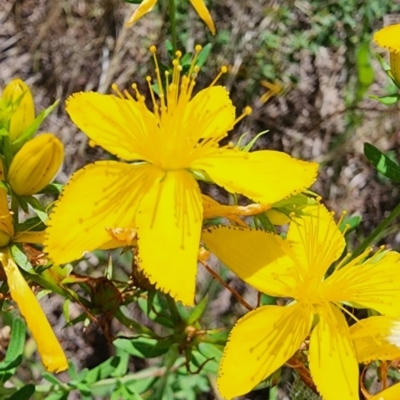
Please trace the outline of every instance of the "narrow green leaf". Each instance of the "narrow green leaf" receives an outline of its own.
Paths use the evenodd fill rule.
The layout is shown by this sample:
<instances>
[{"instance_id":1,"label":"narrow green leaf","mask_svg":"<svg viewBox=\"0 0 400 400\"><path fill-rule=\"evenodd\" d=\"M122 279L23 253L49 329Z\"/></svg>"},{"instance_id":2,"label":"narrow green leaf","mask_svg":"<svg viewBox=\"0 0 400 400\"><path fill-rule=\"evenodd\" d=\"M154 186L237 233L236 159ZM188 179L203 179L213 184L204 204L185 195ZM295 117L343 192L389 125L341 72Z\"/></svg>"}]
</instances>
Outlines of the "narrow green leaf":
<instances>
[{"instance_id":1,"label":"narrow green leaf","mask_svg":"<svg viewBox=\"0 0 400 400\"><path fill-rule=\"evenodd\" d=\"M206 45L205 45L199 53L197 59L196 65L201 68L204 65L208 58L210 54L212 48L212 44L210 43Z\"/></svg>"},{"instance_id":2,"label":"narrow green leaf","mask_svg":"<svg viewBox=\"0 0 400 400\"><path fill-rule=\"evenodd\" d=\"M115 369L118 365L121 359L117 356L109 359L89 371L85 378L85 383L89 385L93 383L97 382L110 376Z\"/></svg>"},{"instance_id":3,"label":"narrow green leaf","mask_svg":"<svg viewBox=\"0 0 400 400\"><path fill-rule=\"evenodd\" d=\"M131 355L142 358L152 358L160 356L164 354L169 350L172 343L170 340L157 340L149 337L142 336L132 339L126 339L118 338L113 342L116 347L121 349L125 351Z\"/></svg>"},{"instance_id":4,"label":"narrow green leaf","mask_svg":"<svg viewBox=\"0 0 400 400\"><path fill-rule=\"evenodd\" d=\"M21 147L29 140L31 139L40 127L42 123L50 114L57 106L60 100L56 100L51 106L44 110L40 113L29 127L19 136L17 140L12 143L12 151L15 155Z\"/></svg>"},{"instance_id":5,"label":"narrow green leaf","mask_svg":"<svg viewBox=\"0 0 400 400\"><path fill-rule=\"evenodd\" d=\"M397 183L400 183L400 165L391 159L381 151L374 146L368 143L364 143L364 153L366 157L375 167L378 171L388 178L392 180Z\"/></svg>"},{"instance_id":6,"label":"narrow green leaf","mask_svg":"<svg viewBox=\"0 0 400 400\"><path fill-rule=\"evenodd\" d=\"M360 224L362 220L362 217L357 215L355 216L349 217L344 219L341 224L340 223L339 229L343 232L346 227L347 227L346 232L346 234L356 229Z\"/></svg>"},{"instance_id":7,"label":"narrow green leaf","mask_svg":"<svg viewBox=\"0 0 400 400\"><path fill-rule=\"evenodd\" d=\"M7 400L29 400L35 392L35 385L31 384L27 384L29 385L26 385L20 389L8 398Z\"/></svg>"},{"instance_id":8,"label":"narrow green leaf","mask_svg":"<svg viewBox=\"0 0 400 400\"><path fill-rule=\"evenodd\" d=\"M208 302L208 296L204 296L202 300L194 307L191 313L187 319L186 322L189 326L193 324L199 320L203 314L207 306Z\"/></svg>"},{"instance_id":9,"label":"narrow green leaf","mask_svg":"<svg viewBox=\"0 0 400 400\"><path fill-rule=\"evenodd\" d=\"M369 41L365 41L359 45L356 56L356 60L358 76L359 83L364 87L368 88L372 84L374 80L374 70L372 67L370 53L370 45Z\"/></svg>"},{"instance_id":10,"label":"narrow green leaf","mask_svg":"<svg viewBox=\"0 0 400 400\"><path fill-rule=\"evenodd\" d=\"M23 269L25 271L31 274L35 274L35 272L32 266L24 252L20 249L18 245L14 244L11 247L11 253L13 258L17 265Z\"/></svg>"},{"instance_id":11,"label":"narrow green leaf","mask_svg":"<svg viewBox=\"0 0 400 400\"><path fill-rule=\"evenodd\" d=\"M41 219L37 216L25 220L23 223L20 223L15 226L15 231L17 232L36 231L42 231L47 228L46 227L46 226Z\"/></svg>"},{"instance_id":12,"label":"narrow green leaf","mask_svg":"<svg viewBox=\"0 0 400 400\"><path fill-rule=\"evenodd\" d=\"M379 97L374 95L370 95L369 97L376 100L385 105L393 105L397 103L400 99L400 94L394 94L392 95Z\"/></svg>"},{"instance_id":13,"label":"narrow green leaf","mask_svg":"<svg viewBox=\"0 0 400 400\"><path fill-rule=\"evenodd\" d=\"M59 195L63 189L65 185L56 183L51 183L41 190L38 194L52 194Z\"/></svg>"},{"instance_id":14,"label":"narrow green leaf","mask_svg":"<svg viewBox=\"0 0 400 400\"><path fill-rule=\"evenodd\" d=\"M32 196L24 196L25 201L32 207L35 212L42 222L46 224L48 220L48 215L46 211L45 212L45 208L42 204L36 197Z\"/></svg>"},{"instance_id":15,"label":"narrow green leaf","mask_svg":"<svg viewBox=\"0 0 400 400\"><path fill-rule=\"evenodd\" d=\"M11 332L11 337L10 341L4 361L0 363L0 371L6 371L18 366L21 362L24 348L26 333L26 327L24 321L20 318L16 317L13 321Z\"/></svg>"}]
</instances>

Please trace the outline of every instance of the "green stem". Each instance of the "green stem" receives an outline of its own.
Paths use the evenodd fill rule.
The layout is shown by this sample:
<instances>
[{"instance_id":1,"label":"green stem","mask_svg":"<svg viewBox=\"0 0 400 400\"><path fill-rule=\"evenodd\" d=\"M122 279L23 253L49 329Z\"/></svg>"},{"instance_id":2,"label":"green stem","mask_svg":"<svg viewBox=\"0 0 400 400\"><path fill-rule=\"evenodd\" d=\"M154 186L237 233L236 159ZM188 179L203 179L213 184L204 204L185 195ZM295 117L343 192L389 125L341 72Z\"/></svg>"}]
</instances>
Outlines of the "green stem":
<instances>
[{"instance_id":1,"label":"green stem","mask_svg":"<svg viewBox=\"0 0 400 400\"><path fill-rule=\"evenodd\" d=\"M176 19L176 7L175 0L169 0L169 9L170 25L171 37L174 53L177 51L177 40Z\"/></svg>"},{"instance_id":2,"label":"green stem","mask_svg":"<svg viewBox=\"0 0 400 400\"><path fill-rule=\"evenodd\" d=\"M370 245L374 243L377 239L390 224L394 220L400 215L400 202L391 212L388 217L385 218L370 234L363 242L356 247L352 253L351 257L349 258L348 262L355 258L364 252Z\"/></svg>"}]
</instances>

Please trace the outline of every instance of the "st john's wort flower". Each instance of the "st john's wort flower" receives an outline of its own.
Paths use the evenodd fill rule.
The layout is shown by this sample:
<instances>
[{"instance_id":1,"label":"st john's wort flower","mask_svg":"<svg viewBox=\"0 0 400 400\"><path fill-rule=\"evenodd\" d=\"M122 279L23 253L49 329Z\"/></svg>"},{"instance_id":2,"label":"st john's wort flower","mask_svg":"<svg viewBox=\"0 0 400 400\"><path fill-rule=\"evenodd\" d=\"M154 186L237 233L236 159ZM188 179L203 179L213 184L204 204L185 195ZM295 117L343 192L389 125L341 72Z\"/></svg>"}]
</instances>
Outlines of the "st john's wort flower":
<instances>
[{"instance_id":1,"label":"st john's wort flower","mask_svg":"<svg viewBox=\"0 0 400 400\"><path fill-rule=\"evenodd\" d=\"M91 164L75 173L65 188L50 217L45 246L50 258L58 265L83 257L84 252L100 248L124 246L109 235L110 230L134 229L137 234L139 266L154 285L186 304L193 304L198 253L203 217L202 197L196 177L202 176L233 193L240 193L261 204L271 204L307 188L315 181L318 164L294 159L282 152L266 151L244 152L232 145L220 146L219 143L242 117L248 114L248 109L240 118L235 118L235 111L226 88L213 83L193 96L198 70L195 57L187 74L183 74L180 62L181 53L177 52L172 73L166 76L167 85L164 90L153 45L159 98L157 103L150 76L147 78L154 110L149 111L144 97L133 84L136 99L126 91L122 93L114 86L117 96L94 93L77 93L68 98L66 109L73 121L97 144L118 157L129 162L102 161ZM198 45L196 55L202 49Z\"/></svg>"},{"instance_id":2,"label":"st john's wort flower","mask_svg":"<svg viewBox=\"0 0 400 400\"><path fill-rule=\"evenodd\" d=\"M344 236L333 220L332 215L323 205L303 209L305 216L293 218L289 228L286 241L277 235L262 231L229 227L211 228L203 232L203 241L211 252L218 256L222 262L246 282L261 292L274 296L293 299L287 306L263 306L252 311L240 319L232 329L219 369L218 387L223 397L229 399L247 393L291 358L310 334L308 357L311 374L318 390L325 400L358 400L358 361L347 323L343 311L343 305L371 308L383 314L400 316L400 255L395 252L388 252L383 255L377 255L363 262L366 253L345 265L339 264L330 276L326 277L327 270L341 255L345 248Z\"/></svg>"}]
</instances>

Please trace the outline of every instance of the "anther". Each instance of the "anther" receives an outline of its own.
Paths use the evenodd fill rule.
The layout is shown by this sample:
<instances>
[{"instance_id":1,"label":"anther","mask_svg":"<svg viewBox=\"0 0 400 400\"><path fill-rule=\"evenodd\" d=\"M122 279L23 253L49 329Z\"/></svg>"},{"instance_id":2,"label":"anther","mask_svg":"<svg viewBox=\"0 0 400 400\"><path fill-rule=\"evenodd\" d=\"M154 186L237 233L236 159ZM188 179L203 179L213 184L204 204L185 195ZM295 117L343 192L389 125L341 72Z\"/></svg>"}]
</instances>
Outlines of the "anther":
<instances>
[{"instance_id":1,"label":"anther","mask_svg":"<svg viewBox=\"0 0 400 400\"><path fill-rule=\"evenodd\" d=\"M154 45L153 44L150 48L150 52L154 54L155 52L156 54L156 46Z\"/></svg>"},{"instance_id":2,"label":"anther","mask_svg":"<svg viewBox=\"0 0 400 400\"><path fill-rule=\"evenodd\" d=\"M198 53L202 50L202 46L198 44L195 46L195 52Z\"/></svg>"}]
</instances>

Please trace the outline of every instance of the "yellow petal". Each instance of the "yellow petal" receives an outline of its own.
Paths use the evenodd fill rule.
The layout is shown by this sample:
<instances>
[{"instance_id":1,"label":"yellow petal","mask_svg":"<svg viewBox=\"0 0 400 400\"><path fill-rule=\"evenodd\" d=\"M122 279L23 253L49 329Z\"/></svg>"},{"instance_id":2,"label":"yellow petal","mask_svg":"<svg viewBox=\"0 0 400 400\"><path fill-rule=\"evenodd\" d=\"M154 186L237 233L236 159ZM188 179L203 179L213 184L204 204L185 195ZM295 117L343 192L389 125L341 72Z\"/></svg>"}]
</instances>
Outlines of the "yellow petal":
<instances>
[{"instance_id":1,"label":"yellow petal","mask_svg":"<svg viewBox=\"0 0 400 400\"><path fill-rule=\"evenodd\" d=\"M358 264L351 263L336 271L323 283L326 295L329 300L335 302L349 302L356 306L361 306L373 309L384 315L400 316L400 262L400 255L396 252L387 252L378 262L373 258L368 260L362 264Z\"/></svg>"},{"instance_id":2,"label":"yellow petal","mask_svg":"<svg viewBox=\"0 0 400 400\"><path fill-rule=\"evenodd\" d=\"M16 302L21 313L25 319L35 341L43 363L47 370L51 372L58 372L68 369L68 364L65 355L39 303L18 269L8 252L1 253L1 260L7 277L7 281L10 289L12 299Z\"/></svg>"},{"instance_id":3,"label":"yellow petal","mask_svg":"<svg viewBox=\"0 0 400 400\"><path fill-rule=\"evenodd\" d=\"M398 383L380 392L374 396L369 398L369 400L398 400L400 397L400 383Z\"/></svg>"},{"instance_id":4,"label":"yellow petal","mask_svg":"<svg viewBox=\"0 0 400 400\"><path fill-rule=\"evenodd\" d=\"M320 316L320 321L314 329L311 335L309 353L309 364L312 377L317 388L324 400L359 400L358 391L358 365L354 349L351 340L348 326L343 314L334 306L328 305L319 307L318 312Z\"/></svg>"},{"instance_id":5,"label":"yellow petal","mask_svg":"<svg viewBox=\"0 0 400 400\"><path fill-rule=\"evenodd\" d=\"M26 231L24 232L17 232L13 238L13 242L21 243L42 244L43 244L45 237L45 231Z\"/></svg>"},{"instance_id":6,"label":"yellow petal","mask_svg":"<svg viewBox=\"0 0 400 400\"><path fill-rule=\"evenodd\" d=\"M214 23L210 14L204 2L204 0L190 0L191 3L200 17L206 24L212 33L214 36L216 32L216 31Z\"/></svg>"},{"instance_id":7,"label":"yellow petal","mask_svg":"<svg viewBox=\"0 0 400 400\"><path fill-rule=\"evenodd\" d=\"M258 151L249 153L236 150L221 150L201 158L191 164L191 169L203 171L217 184L223 187L229 192L242 194L255 201L266 204L271 204L291 195L303 191L310 186L316 179L318 164L295 159L284 153L275 151Z\"/></svg>"},{"instance_id":8,"label":"yellow petal","mask_svg":"<svg viewBox=\"0 0 400 400\"><path fill-rule=\"evenodd\" d=\"M370 362L374 360L391 360L400 358L400 318L396 317L382 316L373 316L360 321L350 327L350 333L356 352L358 361L364 363Z\"/></svg>"},{"instance_id":9,"label":"yellow petal","mask_svg":"<svg viewBox=\"0 0 400 400\"><path fill-rule=\"evenodd\" d=\"M139 153L142 147L141 142L146 137L148 129L144 121L152 121L148 117L144 120L134 100L122 99L116 97L112 95L107 95L91 92L86 93L75 93L67 99L66 106L66 110L74 123L98 145L122 159L127 160L141 160L145 158Z\"/></svg>"},{"instance_id":10,"label":"yellow petal","mask_svg":"<svg viewBox=\"0 0 400 400\"><path fill-rule=\"evenodd\" d=\"M55 264L62 264L82 257L84 252L93 250L102 246L114 238L109 234L108 229L123 228L131 228L134 221L134 217L141 198L152 184L147 175L148 164L130 165L113 161L101 161L87 166L74 174L62 193L53 211L50 215L49 225L46 231L47 236L44 243L45 249Z\"/></svg>"},{"instance_id":11,"label":"yellow petal","mask_svg":"<svg viewBox=\"0 0 400 400\"><path fill-rule=\"evenodd\" d=\"M203 205L204 211L203 215L203 219L209 219L213 218L222 217L226 218L244 227L247 227L247 225L244 221L239 218L239 216L250 216L259 214L271 208L271 205L251 204L247 206L225 205L219 203L210 197L202 194Z\"/></svg>"},{"instance_id":12,"label":"yellow petal","mask_svg":"<svg viewBox=\"0 0 400 400\"><path fill-rule=\"evenodd\" d=\"M243 280L260 291L273 296L282 297L292 297L293 292L298 285L298 278L297 267L287 253L290 249L287 244L280 236L257 230L245 229L233 227L220 226L215 228L210 228L203 231L202 236L202 240L209 250L213 253L229 268Z\"/></svg>"},{"instance_id":13,"label":"yellow petal","mask_svg":"<svg viewBox=\"0 0 400 400\"><path fill-rule=\"evenodd\" d=\"M229 130L233 128L235 120L235 109L229 97L229 93L225 87L219 86L213 86L202 90L193 97L188 104L185 111L183 126L187 126L191 133L195 145L200 138L213 138L219 140L227 136ZM193 132L198 132L194 136Z\"/></svg>"},{"instance_id":14,"label":"yellow petal","mask_svg":"<svg viewBox=\"0 0 400 400\"><path fill-rule=\"evenodd\" d=\"M281 307L277 306L267 306L261 307L247 314L236 323L232 330L219 367L218 387L221 394L226 400L247 393L285 363L298 349L310 331L312 320L311 312L298 303L292 306Z\"/></svg>"},{"instance_id":15,"label":"yellow petal","mask_svg":"<svg viewBox=\"0 0 400 400\"><path fill-rule=\"evenodd\" d=\"M192 305L194 301L195 287L197 268L197 256L199 249L202 219L202 206L200 192L198 185L194 178L186 171L163 171L152 165L146 175L155 183L142 200L136 218L139 253L139 265L148 277L151 283L156 284L157 288L170 293L172 297L186 305Z\"/></svg>"},{"instance_id":16,"label":"yellow petal","mask_svg":"<svg viewBox=\"0 0 400 400\"><path fill-rule=\"evenodd\" d=\"M385 27L376 32L373 37L373 41L378 44L378 46L382 47L389 50L391 52L397 53L400 52L400 24L394 24Z\"/></svg>"},{"instance_id":17,"label":"yellow petal","mask_svg":"<svg viewBox=\"0 0 400 400\"><path fill-rule=\"evenodd\" d=\"M0 188L0 248L8 245L14 234L14 230L12 217L10 213L8 202L7 192L4 188Z\"/></svg>"},{"instance_id":18,"label":"yellow petal","mask_svg":"<svg viewBox=\"0 0 400 400\"><path fill-rule=\"evenodd\" d=\"M132 25L134 23L147 13L151 11L154 6L157 2L157 0L143 0L139 6L132 15L125 25L128 26Z\"/></svg>"},{"instance_id":19,"label":"yellow petal","mask_svg":"<svg viewBox=\"0 0 400 400\"><path fill-rule=\"evenodd\" d=\"M332 263L339 258L343 251L346 243L342 234L334 220L332 213L327 210L322 204L317 204L319 205L306 207L302 210L304 215L300 217L296 217L290 225L287 236L288 242L296 255L296 259L301 267L315 276L318 276L318 280L320 281Z\"/></svg>"}]
</instances>

